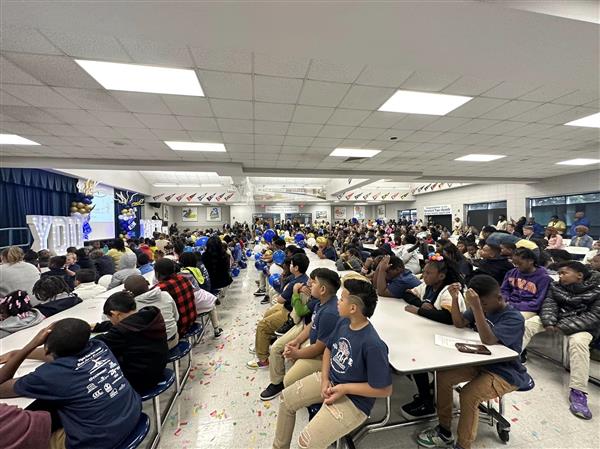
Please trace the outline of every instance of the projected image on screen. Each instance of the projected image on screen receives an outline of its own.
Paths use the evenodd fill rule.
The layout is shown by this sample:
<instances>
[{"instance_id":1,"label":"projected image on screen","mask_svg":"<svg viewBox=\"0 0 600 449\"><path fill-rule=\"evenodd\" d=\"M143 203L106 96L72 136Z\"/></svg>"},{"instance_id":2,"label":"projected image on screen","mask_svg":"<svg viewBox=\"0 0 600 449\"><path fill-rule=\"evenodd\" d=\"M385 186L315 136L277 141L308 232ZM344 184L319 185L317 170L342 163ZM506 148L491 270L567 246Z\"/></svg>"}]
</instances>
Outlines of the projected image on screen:
<instances>
[{"instance_id":1,"label":"projected image on screen","mask_svg":"<svg viewBox=\"0 0 600 449\"><path fill-rule=\"evenodd\" d=\"M94 207L91 214L89 223L93 231L89 234L89 240L111 239L115 237L114 199L114 188L100 184L98 184L94 193L94 197L92 203Z\"/></svg>"}]
</instances>

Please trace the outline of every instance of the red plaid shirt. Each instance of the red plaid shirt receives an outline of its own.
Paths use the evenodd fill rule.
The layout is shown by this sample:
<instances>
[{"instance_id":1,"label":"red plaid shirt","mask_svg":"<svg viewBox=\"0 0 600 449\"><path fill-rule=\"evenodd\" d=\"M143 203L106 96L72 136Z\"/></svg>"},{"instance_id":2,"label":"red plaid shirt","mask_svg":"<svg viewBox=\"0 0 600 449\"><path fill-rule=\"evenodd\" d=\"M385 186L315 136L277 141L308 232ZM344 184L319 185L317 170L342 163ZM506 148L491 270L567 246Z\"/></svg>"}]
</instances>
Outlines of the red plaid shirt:
<instances>
[{"instance_id":1,"label":"red plaid shirt","mask_svg":"<svg viewBox=\"0 0 600 449\"><path fill-rule=\"evenodd\" d=\"M192 324L196 321L197 315L194 299L195 299L193 287L190 281L181 275L176 274L158 283L160 289L169 293L174 300L177 306L179 314L179 319L177 323L179 337L183 336L189 329Z\"/></svg>"}]
</instances>

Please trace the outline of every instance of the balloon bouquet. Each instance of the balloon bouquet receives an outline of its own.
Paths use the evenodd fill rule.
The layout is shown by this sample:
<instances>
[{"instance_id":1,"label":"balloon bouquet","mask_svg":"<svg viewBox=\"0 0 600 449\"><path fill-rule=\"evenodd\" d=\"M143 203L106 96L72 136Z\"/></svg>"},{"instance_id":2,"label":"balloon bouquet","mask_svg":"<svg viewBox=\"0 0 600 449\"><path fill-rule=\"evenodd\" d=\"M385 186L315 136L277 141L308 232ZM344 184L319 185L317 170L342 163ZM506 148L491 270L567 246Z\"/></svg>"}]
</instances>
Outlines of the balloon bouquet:
<instances>
[{"instance_id":1,"label":"balloon bouquet","mask_svg":"<svg viewBox=\"0 0 600 449\"><path fill-rule=\"evenodd\" d=\"M136 221L136 212L135 207L140 206L144 204L144 198L142 198L135 200L137 193L130 194L130 192L123 193L118 191L115 196L115 199L120 206L118 218L121 229L120 238L130 238L135 237L134 230L137 224Z\"/></svg>"},{"instance_id":2,"label":"balloon bouquet","mask_svg":"<svg viewBox=\"0 0 600 449\"><path fill-rule=\"evenodd\" d=\"M70 211L72 216L81 216L83 219L82 231L83 231L84 240L88 240L91 233L92 229L89 223L91 213L95 206L92 204L94 196L95 188L98 182L89 179L85 181L81 180L77 183L78 192L71 203Z\"/></svg>"}]
</instances>

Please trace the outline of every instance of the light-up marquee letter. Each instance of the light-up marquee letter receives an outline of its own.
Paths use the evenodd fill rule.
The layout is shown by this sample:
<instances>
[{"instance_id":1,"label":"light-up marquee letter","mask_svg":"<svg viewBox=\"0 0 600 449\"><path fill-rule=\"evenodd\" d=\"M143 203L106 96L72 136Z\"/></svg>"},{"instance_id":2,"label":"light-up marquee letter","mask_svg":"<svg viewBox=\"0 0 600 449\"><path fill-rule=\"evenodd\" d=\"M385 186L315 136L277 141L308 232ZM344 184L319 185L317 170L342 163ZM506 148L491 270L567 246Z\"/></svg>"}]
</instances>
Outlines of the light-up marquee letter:
<instances>
[{"instance_id":1,"label":"light-up marquee letter","mask_svg":"<svg viewBox=\"0 0 600 449\"><path fill-rule=\"evenodd\" d=\"M65 254L68 247L73 246L78 248L84 246L84 240L82 228L83 222L82 218L77 216L67 217L58 217L35 215L26 215L26 221L31 231L33 238L32 250L37 251L44 249L48 249L51 253L59 255Z\"/></svg>"}]
</instances>

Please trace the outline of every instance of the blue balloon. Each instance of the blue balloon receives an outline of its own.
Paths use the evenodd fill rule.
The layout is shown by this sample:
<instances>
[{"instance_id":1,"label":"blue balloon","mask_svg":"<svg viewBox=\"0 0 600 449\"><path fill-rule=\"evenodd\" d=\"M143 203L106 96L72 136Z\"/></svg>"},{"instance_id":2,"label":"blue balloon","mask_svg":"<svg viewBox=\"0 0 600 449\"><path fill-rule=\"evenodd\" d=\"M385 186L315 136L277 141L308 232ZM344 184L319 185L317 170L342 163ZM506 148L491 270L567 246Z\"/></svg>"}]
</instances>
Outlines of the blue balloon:
<instances>
[{"instance_id":1,"label":"blue balloon","mask_svg":"<svg viewBox=\"0 0 600 449\"><path fill-rule=\"evenodd\" d=\"M295 242L298 243L301 241L303 241L305 238L304 234L300 233L297 233L294 238Z\"/></svg>"},{"instance_id":2,"label":"blue balloon","mask_svg":"<svg viewBox=\"0 0 600 449\"><path fill-rule=\"evenodd\" d=\"M260 253L256 253L255 256L255 260L260 260L262 256Z\"/></svg>"},{"instance_id":3,"label":"blue balloon","mask_svg":"<svg viewBox=\"0 0 600 449\"><path fill-rule=\"evenodd\" d=\"M256 229L255 232L256 236L261 236L262 234L261 230L260 229Z\"/></svg>"},{"instance_id":4,"label":"blue balloon","mask_svg":"<svg viewBox=\"0 0 600 449\"><path fill-rule=\"evenodd\" d=\"M272 256L272 259L276 264L281 265L284 263L285 259L285 255L284 251L280 250L278 250L274 252Z\"/></svg>"},{"instance_id":5,"label":"blue balloon","mask_svg":"<svg viewBox=\"0 0 600 449\"><path fill-rule=\"evenodd\" d=\"M305 248L306 247L306 243L303 239L302 241L298 242L298 246L301 248Z\"/></svg>"},{"instance_id":6,"label":"blue balloon","mask_svg":"<svg viewBox=\"0 0 600 449\"><path fill-rule=\"evenodd\" d=\"M246 256L249 257L253 256L252 255L252 250L248 249L246 252Z\"/></svg>"},{"instance_id":7,"label":"blue balloon","mask_svg":"<svg viewBox=\"0 0 600 449\"><path fill-rule=\"evenodd\" d=\"M351 220L351 221L353 224L357 224L358 223L358 219L355 217L354 216Z\"/></svg>"},{"instance_id":8,"label":"blue balloon","mask_svg":"<svg viewBox=\"0 0 600 449\"><path fill-rule=\"evenodd\" d=\"M271 274L268 279L269 285L270 285L274 288L278 288L280 286L281 282L281 275L278 273L273 273L275 274Z\"/></svg>"},{"instance_id":9,"label":"blue balloon","mask_svg":"<svg viewBox=\"0 0 600 449\"><path fill-rule=\"evenodd\" d=\"M238 265L241 269L246 269L247 267L247 263L244 261L240 261L239 260Z\"/></svg>"},{"instance_id":10,"label":"blue balloon","mask_svg":"<svg viewBox=\"0 0 600 449\"><path fill-rule=\"evenodd\" d=\"M206 246L208 239L208 237L206 236L202 236L198 238L195 243L195 246L199 247L203 247Z\"/></svg>"},{"instance_id":11,"label":"blue balloon","mask_svg":"<svg viewBox=\"0 0 600 449\"><path fill-rule=\"evenodd\" d=\"M269 229L263 234L263 239L264 237L265 241L270 243L276 236L275 230Z\"/></svg>"},{"instance_id":12,"label":"blue balloon","mask_svg":"<svg viewBox=\"0 0 600 449\"><path fill-rule=\"evenodd\" d=\"M240 272L240 268L236 267L234 267L231 272L232 276L235 277L239 276Z\"/></svg>"},{"instance_id":13,"label":"blue balloon","mask_svg":"<svg viewBox=\"0 0 600 449\"><path fill-rule=\"evenodd\" d=\"M255 263L255 268L261 272L266 265L266 263L265 262L261 260L257 260Z\"/></svg>"},{"instance_id":14,"label":"blue balloon","mask_svg":"<svg viewBox=\"0 0 600 449\"><path fill-rule=\"evenodd\" d=\"M269 275L269 268L266 264L265 266L262 270L264 275L267 276Z\"/></svg>"}]
</instances>

